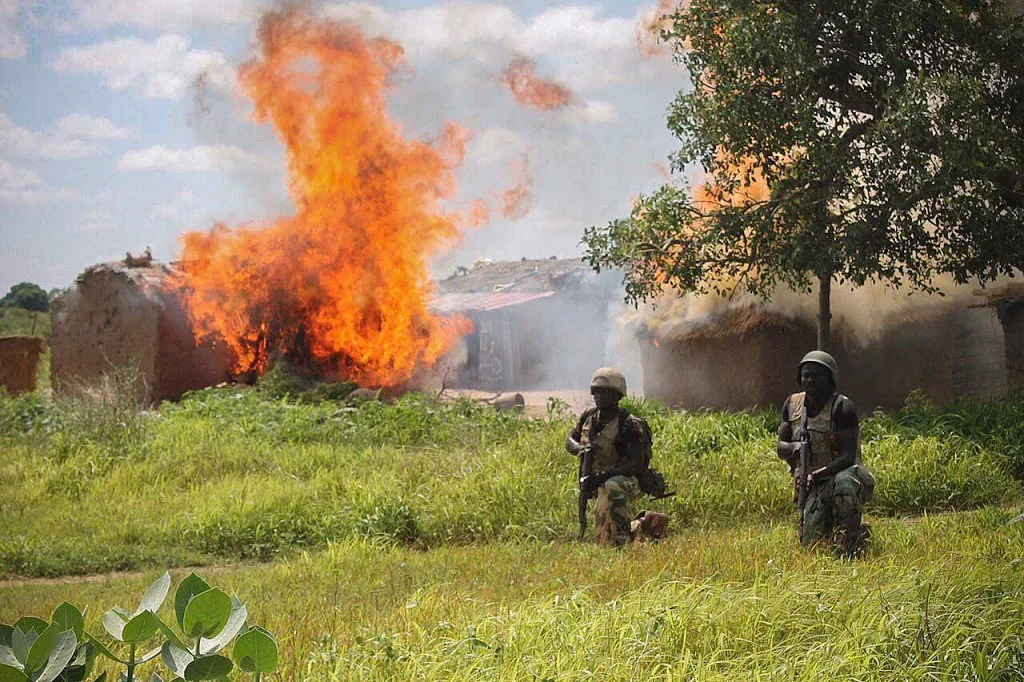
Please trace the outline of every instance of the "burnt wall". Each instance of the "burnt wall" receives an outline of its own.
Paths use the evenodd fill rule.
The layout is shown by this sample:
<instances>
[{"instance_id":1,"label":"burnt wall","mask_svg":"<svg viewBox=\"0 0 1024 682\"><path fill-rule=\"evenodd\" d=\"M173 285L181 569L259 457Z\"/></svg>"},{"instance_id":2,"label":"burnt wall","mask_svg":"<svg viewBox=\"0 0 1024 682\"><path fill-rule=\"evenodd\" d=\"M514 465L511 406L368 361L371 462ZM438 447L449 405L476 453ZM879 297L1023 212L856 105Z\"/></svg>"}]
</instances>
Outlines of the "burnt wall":
<instances>
[{"instance_id":1,"label":"burnt wall","mask_svg":"<svg viewBox=\"0 0 1024 682\"><path fill-rule=\"evenodd\" d=\"M36 380L39 362L41 356L45 349L45 340L39 337L24 335L0 337L0 387L5 388L7 392L14 395L33 392L36 388Z\"/></svg>"}]
</instances>

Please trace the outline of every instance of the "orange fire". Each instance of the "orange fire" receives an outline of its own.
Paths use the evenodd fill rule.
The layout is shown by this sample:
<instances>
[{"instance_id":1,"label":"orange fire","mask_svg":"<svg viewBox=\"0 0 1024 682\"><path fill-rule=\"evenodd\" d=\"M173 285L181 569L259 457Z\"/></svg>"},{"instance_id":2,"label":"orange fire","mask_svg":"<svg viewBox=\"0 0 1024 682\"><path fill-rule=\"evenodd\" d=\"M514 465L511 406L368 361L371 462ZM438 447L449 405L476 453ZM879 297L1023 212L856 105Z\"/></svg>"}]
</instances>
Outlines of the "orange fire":
<instances>
[{"instance_id":1,"label":"orange fire","mask_svg":"<svg viewBox=\"0 0 1024 682\"><path fill-rule=\"evenodd\" d=\"M536 72L536 63L528 58L522 57L513 60L502 74L501 82L509 87L518 103L544 110L558 110L570 105L575 99L573 92L567 87L552 80L540 77Z\"/></svg>"},{"instance_id":2,"label":"orange fire","mask_svg":"<svg viewBox=\"0 0 1024 682\"><path fill-rule=\"evenodd\" d=\"M661 41L660 34L662 30L671 28L671 20L669 16L689 5L689 0L659 0L657 7L651 8L642 16L635 29L636 42L643 58L666 57L671 56L672 50L669 45Z\"/></svg>"},{"instance_id":3,"label":"orange fire","mask_svg":"<svg viewBox=\"0 0 1024 682\"><path fill-rule=\"evenodd\" d=\"M427 310L432 288L428 273L428 257L459 239L461 225L486 218L471 207L466 216L444 212L438 202L455 194L454 171L462 161L469 133L450 123L438 141L409 140L387 115L385 97L391 75L402 66L403 49L391 40L365 38L354 25L312 18L306 11L294 8L266 13L258 28L258 55L240 68L239 82L254 104L254 120L271 123L286 146L292 198L297 212L256 229L218 225L210 231L183 235L183 295L198 338L224 342L234 354L237 371L263 371L277 354L326 377L350 379L365 385L393 386L406 380L419 368L433 364L470 327L467 320L435 317Z\"/></svg>"},{"instance_id":4,"label":"orange fire","mask_svg":"<svg viewBox=\"0 0 1024 682\"><path fill-rule=\"evenodd\" d=\"M505 219L516 220L523 218L529 213L532 205L532 195L533 179L530 172L528 155L524 155L522 159L511 164L512 170L516 177L516 183L504 191L502 195L502 201L501 214Z\"/></svg>"}]
</instances>

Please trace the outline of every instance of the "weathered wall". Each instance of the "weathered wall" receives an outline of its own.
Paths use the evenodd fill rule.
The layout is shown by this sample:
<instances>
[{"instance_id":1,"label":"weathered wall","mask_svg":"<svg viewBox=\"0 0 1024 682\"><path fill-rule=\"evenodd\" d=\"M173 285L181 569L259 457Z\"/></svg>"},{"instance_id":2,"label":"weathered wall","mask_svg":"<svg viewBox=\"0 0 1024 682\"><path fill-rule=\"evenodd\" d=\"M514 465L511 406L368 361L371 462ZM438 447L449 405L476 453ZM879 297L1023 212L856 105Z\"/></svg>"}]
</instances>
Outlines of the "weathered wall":
<instances>
[{"instance_id":1,"label":"weathered wall","mask_svg":"<svg viewBox=\"0 0 1024 682\"><path fill-rule=\"evenodd\" d=\"M97 383L102 376L122 367L135 367L145 385L144 395L149 396L156 383L156 360L158 349L159 306L147 297L131 279L121 272L112 269L94 268L83 274L72 288L51 307L51 379L54 390L60 392L73 391L77 385Z\"/></svg>"},{"instance_id":2,"label":"weathered wall","mask_svg":"<svg viewBox=\"0 0 1024 682\"><path fill-rule=\"evenodd\" d=\"M910 391L921 389L934 403L943 404L963 395L997 395L1006 391L1007 379L1002 363L1003 352L1002 333L990 309L959 310L890 327L877 339L865 346L845 339L840 331L834 334L833 354L840 366L840 390L854 401L862 413L878 407L889 409L901 407ZM787 395L800 389L796 382L796 367L803 354L815 347L815 333L808 327L794 325L791 329L767 328L744 334L713 337L692 336L688 341L663 341L660 348L650 344L642 354L645 396L686 408L742 409L754 406L780 405Z\"/></svg>"},{"instance_id":3,"label":"weathered wall","mask_svg":"<svg viewBox=\"0 0 1024 682\"><path fill-rule=\"evenodd\" d=\"M997 310L1004 334L1005 342L1005 360L1007 376L1007 385L1010 390L1019 391L1024 390L1024 302L1018 300L998 305Z\"/></svg>"},{"instance_id":4,"label":"weathered wall","mask_svg":"<svg viewBox=\"0 0 1024 682\"><path fill-rule=\"evenodd\" d=\"M35 390L37 373L40 357L45 349L45 340L39 337L24 335L0 337L0 386L6 389L8 393L13 394L29 393Z\"/></svg>"},{"instance_id":5,"label":"weathered wall","mask_svg":"<svg viewBox=\"0 0 1024 682\"><path fill-rule=\"evenodd\" d=\"M176 400L186 391L213 385L230 379L228 362L224 355L208 346L197 346L178 299L160 286L171 269L164 266L140 269L130 269L117 266L98 266L85 271L75 284L52 308L51 357L51 375L54 388L59 391L73 390L76 385L94 383L117 368L129 366L139 369L140 393L149 401Z\"/></svg>"}]
</instances>

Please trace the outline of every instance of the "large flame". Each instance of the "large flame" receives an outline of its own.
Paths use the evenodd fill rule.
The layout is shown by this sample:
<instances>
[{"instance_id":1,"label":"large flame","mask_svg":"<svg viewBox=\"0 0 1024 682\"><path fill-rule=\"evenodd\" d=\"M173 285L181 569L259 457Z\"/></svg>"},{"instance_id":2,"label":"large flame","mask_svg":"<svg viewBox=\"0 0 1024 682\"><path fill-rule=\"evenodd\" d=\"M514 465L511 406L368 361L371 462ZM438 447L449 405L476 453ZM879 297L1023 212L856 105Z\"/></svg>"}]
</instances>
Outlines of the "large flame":
<instances>
[{"instance_id":1,"label":"large flame","mask_svg":"<svg viewBox=\"0 0 1024 682\"><path fill-rule=\"evenodd\" d=\"M476 211L465 217L443 212L438 202L454 193L453 171L461 162L469 134L450 124L439 140L431 143L407 139L387 116L385 96L389 76L402 65L403 49L387 39L366 39L354 25L312 18L306 11L291 9L266 14L258 31L259 54L240 69L239 82L253 102L256 122L270 121L286 146L292 196L297 213L256 229L219 226L208 232L183 235L184 295L198 337L225 341L235 356L237 371L262 371L277 353L324 375L372 385L395 385L409 378L418 368L434 363L470 325L466 320L434 317L427 308L432 289L426 264L430 256L459 238L460 224L481 218Z\"/></svg>"},{"instance_id":2,"label":"large flame","mask_svg":"<svg viewBox=\"0 0 1024 682\"><path fill-rule=\"evenodd\" d=\"M573 92L567 87L553 80L544 78L538 75L536 71L536 63L529 58L521 57L513 60L503 72L501 80L510 90L518 103L544 110L556 110L564 108L573 103L575 99Z\"/></svg>"}]
</instances>

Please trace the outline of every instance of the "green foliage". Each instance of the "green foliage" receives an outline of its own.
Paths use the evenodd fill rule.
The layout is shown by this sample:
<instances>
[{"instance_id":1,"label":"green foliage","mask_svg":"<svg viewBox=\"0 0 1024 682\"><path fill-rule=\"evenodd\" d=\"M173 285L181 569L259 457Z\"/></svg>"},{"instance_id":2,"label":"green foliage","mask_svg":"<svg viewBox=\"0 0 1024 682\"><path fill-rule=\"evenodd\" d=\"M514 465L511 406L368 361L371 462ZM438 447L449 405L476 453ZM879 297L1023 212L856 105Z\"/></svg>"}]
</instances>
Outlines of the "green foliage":
<instances>
[{"instance_id":1,"label":"green foliage","mask_svg":"<svg viewBox=\"0 0 1024 682\"><path fill-rule=\"evenodd\" d=\"M406 395L392 405L376 401L305 404L268 398L258 390L211 389L147 415L132 439L67 418L65 405L30 397L0 398L1 479L11 483L0 499L0 573L43 576L241 560L268 561L350 538L423 549L457 543L569 538L574 524L575 460L564 452L564 439L575 418L561 412L550 422L467 402L444 403L425 395ZM1024 403L1013 397L992 402L970 401L946 409L914 405L899 413L868 415L862 420L865 461L880 481L868 513L894 515L969 508L1018 500ZM739 522L783 522L794 517L786 468L774 455L778 414L762 411L744 413L672 412L655 403L630 399L625 406L646 417L654 432L654 461L678 495L653 504L687 527L713 529ZM68 423L79 423L77 436L69 432Z\"/></svg>"},{"instance_id":2,"label":"green foliage","mask_svg":"<svg viewBox=\"0 0 1024 682\"><path fill-rule=\"evenodd\" d=\"M958 283L1010 274L1024 263L1024 244L1017 236L1024 219L1024 50L1024 23L1011 17L1004 3L946 0L871 0L844 4L794 1L694 0L681 7L663 36L688 70L692 88L680 93L668 112L668 127L682 142L673 165L679 172L698 161L712 179L695 199L689 188L669 184L636 201L630 218L584 232L589 261L597 268L612 266L624 272L627 296L633 302L658 295L665 284L682 291L731 293L738 288L768 298L779 283L807 292L815 280L859 286L870 280L928 290L936 273L951 273Z\"/></svg>"},{"instance_id":3,"label":"green foliage","mask_svg":"<svg viewBox=\"0 0 1024 682\"><path fill-rule=\"evenodd\" d=\"M37 312L49 312L49 297L46 291L34 283L23 282L13 286L7 294L0 299L0 307L20 308L25 310Z\"/></svg>"},{"instance_id":4,"label":"green foliage","mask_svg":"<svg viewBox=\"0 0 1024 682\"><path fill-rule=\"evenodd\" d=\"M81 682L89 676L98 654L126 668L120 679L132 682L137 679L137 669L160 656L176 677L186 681L224 678L234 667L231 659L219 654L241 635L236 657L243 672L254 673L257 682L261 673L273 672L277 668L276 643L268 632L261 628L248 631L246 606L192 574L181 582L175 596L175 606L183 605L183 616L178 618L192 636L180 637L158 616L170 587L170 576L166 573L147 589L134 614L116 606L107 611L103 618L104 628L122 650L127 646L127 654L118 655L98 639L84 630L83 613L66 601L58 607L49 623L38 618L22 617L14 626L0 625L0 680L28 680L32 682ZM165 638L163 644L141 655L139 647L159 635ZM161 679L155 672L152 679ZM105 679L105 672L97 680Z\"/></svg>"},{"instance_id":5,"label":"green foliage","mask_svg":"<svg viewBox=\"0 0 1024 682\"><path fill-rule=\"evenodd\" d=\"M260 378L257 389L271 399L284 399L302 404L317 404L326 400L331 401L344 400L358 386L351 382L329 382L303 377L284 361L279 360Z\"/></svg>"}]
</instances>

